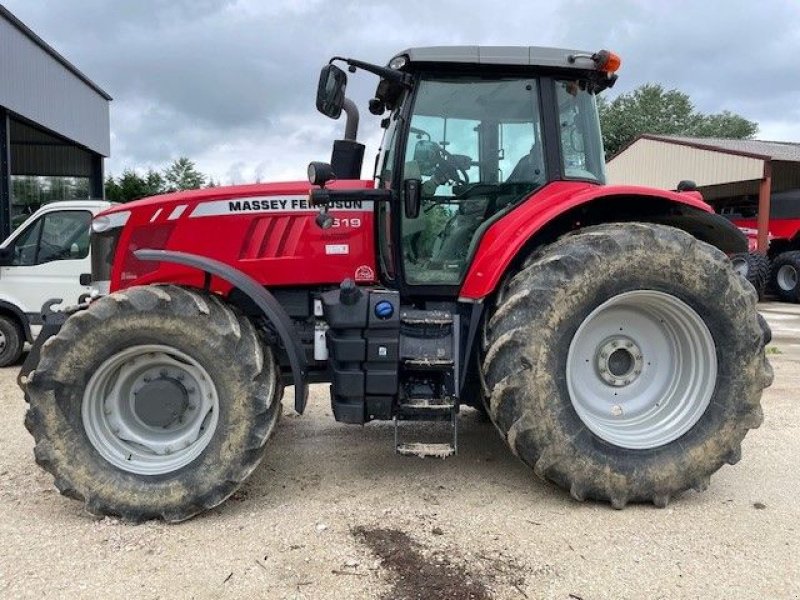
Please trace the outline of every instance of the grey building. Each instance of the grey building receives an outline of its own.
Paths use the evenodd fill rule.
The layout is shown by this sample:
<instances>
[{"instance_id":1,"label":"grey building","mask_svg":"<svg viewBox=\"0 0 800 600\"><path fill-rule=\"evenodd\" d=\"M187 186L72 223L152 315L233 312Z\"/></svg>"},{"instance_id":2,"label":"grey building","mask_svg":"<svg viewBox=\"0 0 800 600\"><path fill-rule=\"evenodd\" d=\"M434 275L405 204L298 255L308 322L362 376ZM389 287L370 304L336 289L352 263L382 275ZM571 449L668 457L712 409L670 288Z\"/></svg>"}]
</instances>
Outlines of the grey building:
<instances>
[{"instance_id":1,"label":"grey building","mask_svg":"<svg viewBox=\"0 0 800 600\"><path fill-rule=\"evenodd\" d=\"M0 240L10 233L14 219L30 209L30 201L19 198L19 184L25 182L37 183L43 177L49 186L61 179L82 183L72 193L82 197L100 198L104 197L103 158L110 156L109 95L39 37L2 5L0 5ZM68 195L57 199L70 199Z\"/></svg>"}]
</instances>

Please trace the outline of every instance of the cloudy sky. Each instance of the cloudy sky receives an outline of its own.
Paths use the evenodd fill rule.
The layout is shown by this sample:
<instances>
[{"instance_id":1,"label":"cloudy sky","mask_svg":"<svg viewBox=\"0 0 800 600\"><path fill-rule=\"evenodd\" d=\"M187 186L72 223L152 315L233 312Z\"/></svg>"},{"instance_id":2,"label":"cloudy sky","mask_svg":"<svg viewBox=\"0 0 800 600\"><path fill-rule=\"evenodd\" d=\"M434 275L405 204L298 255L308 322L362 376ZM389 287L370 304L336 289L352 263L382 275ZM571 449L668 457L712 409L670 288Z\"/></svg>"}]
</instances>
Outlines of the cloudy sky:
<instances>
[{"instance_id":1,"label":"cloudy sky","mask_svg":"<svg viewBox=\"0 0 800 600\"><path fill-rule=\"evenodd\" d=\"M341 135L344 121L332 122L314 111L314 92L319 69L334 53L382 63L406 46L451 44L542 45L615 50L624 60L614 95L653 81L688 92L702 112L734 111L760 124L759 138L800 141L800 7L798 0L668 0L552 0L542 1L404 0L400 2L338 0L3 0L11 11L115 98L111 106L112 152L106 171L118 175L125 167L159 168L180 155L190 156L203 171L224 183L303 178L307 162L329 157L331 140ZM379 142L377 121L365 109L377 80L364 72L351 78L350 94L362 108L361 136L372 156Z\"/></svg>"}]
</instances>

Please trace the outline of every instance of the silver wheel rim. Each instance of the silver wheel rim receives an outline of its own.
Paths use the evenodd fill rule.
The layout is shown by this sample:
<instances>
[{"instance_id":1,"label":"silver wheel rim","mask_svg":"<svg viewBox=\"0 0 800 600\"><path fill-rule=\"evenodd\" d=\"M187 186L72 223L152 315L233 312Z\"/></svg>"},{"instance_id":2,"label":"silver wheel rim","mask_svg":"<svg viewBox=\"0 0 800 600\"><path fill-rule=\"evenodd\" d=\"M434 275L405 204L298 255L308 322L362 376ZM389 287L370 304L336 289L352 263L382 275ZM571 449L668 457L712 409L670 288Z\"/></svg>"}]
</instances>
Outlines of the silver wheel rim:
<instances>
[{"instance_id":1,"label":"silver wheel rim","mask_svg":"<svg viewBox=\"0 0 800 600\"><path fill-rule=\"evenodd\" d=\"M791 291L796 288L798 281L798 274L796 268L792 265L786 264L781 266L778 270L776 279L779 287L784 291Z\"/></svg>"},{"instance_id":2,"label":"silver wheel rim","mask_svg":"<svg viewBox=\"0 0 800 600\"><path fill-rule=\"evenodd\" d=\"M0 331L0 352L1 352L6 348L7 342L6 337L4 333Z\"/></svg>"},{"instance_id":3,"label":"silver wheel rim","mask_svg":"<svg viewBox=\"0 0 800 600\"><path fill-rule=\"evenodd\" d=\"M216 388L206 370L195 360L183 352L166 345L142 345L128 348L107 359L91 377L84 392L82 406L82 419L85 431L92 445L105 460L124 471L144 475L159 475L176 471L196 459L209 444L218 423L219 403Z\"/></svg>"},{"instance_id":4,"label":"silver wheel rim","mask_svg":"<svg viewBox=\"0 0 800 600\"><path fill-rule=\"evenodd\" d=\"M748 276L749 267L746 259L742 257L737 257L732 259L732 266L734 271L738 274L745 278Z\"/></svg>"},{"instance_id":5,"label":"silver wheel rim","mask_svg":"<svg viewBox=\"0 0 800 600\"><path fill-rule=\"evenodd\" d=\"M679 438L692 428L706 411L714 391L717 373L716 347L710 332L701 317L683 301L669 294L648 290L637 290L614 296L595 309L578 328L569 348L566 369L568 390L573 407L588 429L607 442L628 449L649 449L665 445Z\"/></svg>"}]
</instances>

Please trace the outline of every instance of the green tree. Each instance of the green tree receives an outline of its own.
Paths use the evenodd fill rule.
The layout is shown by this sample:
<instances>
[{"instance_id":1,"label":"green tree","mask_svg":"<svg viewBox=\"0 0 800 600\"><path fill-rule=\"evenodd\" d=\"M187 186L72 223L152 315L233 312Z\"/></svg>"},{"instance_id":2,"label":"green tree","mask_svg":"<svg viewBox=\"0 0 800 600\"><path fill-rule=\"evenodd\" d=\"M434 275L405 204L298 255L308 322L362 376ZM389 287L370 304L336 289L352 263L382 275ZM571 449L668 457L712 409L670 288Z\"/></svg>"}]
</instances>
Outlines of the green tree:
<instances>
[{"instance_id":1,"label":"green tree","mask_svg":"<svg viewBox=\"0 0 800 600\"><path fill-rule=\"evenodd\" d=\"M163 178L166 191L172 192L176 191L196 189L202 188L206 181L206 176L197 169L195 163L186 157L180 157L163 171Z\"/></svg>"},{"instance_id":2,"label":"green tree","mask_svg":"<svg viewBox=\"0 0 800 600\"><path fill-rule=\"evenodd\" d=\"M758 124L728 111L715 114L704 114L696 110L688 95L675 89L665 90L660 84L645 84L628 93L621 95L610 101L602 97L598 98L598 104L605 148L607 157L612 156L637 137L645 133L705 137L718 137L742 139L752 138L758 132Z\"/></svg>"}]
</instances>

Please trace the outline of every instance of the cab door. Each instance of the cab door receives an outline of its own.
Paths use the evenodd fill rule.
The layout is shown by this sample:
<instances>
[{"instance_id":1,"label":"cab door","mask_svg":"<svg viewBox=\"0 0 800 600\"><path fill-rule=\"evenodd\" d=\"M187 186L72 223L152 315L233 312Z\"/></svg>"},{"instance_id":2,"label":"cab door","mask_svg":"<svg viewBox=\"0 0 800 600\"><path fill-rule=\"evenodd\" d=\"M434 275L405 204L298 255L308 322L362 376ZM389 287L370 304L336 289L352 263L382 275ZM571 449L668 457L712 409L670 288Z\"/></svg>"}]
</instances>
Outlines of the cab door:
<instances>
[{"instance_id":1,"label":"cab door","mask_svg":"<svg viewBox=\"0 0 800 600\"><path fill-rule=\"evenodd\" d=\"M88 293L89 287L81 284L80 279L81 274L90 272L89 237L92 214L89 210L53 210L45 213L30 223L6 245L8 256L0 270L0 298L13 304L29 315L38 314L43 304L51 298L62 298L65 305L76 304L82 294Z\"/></svg>"}]
</instances>

